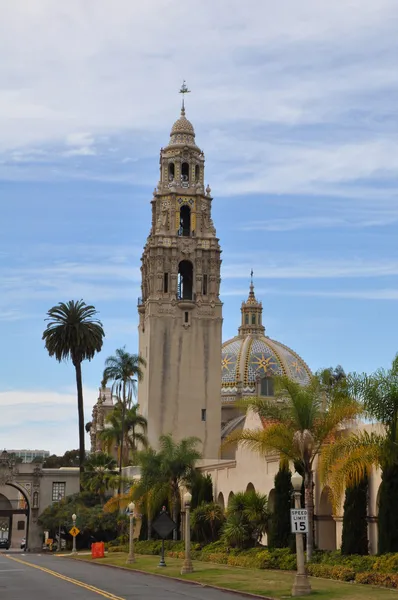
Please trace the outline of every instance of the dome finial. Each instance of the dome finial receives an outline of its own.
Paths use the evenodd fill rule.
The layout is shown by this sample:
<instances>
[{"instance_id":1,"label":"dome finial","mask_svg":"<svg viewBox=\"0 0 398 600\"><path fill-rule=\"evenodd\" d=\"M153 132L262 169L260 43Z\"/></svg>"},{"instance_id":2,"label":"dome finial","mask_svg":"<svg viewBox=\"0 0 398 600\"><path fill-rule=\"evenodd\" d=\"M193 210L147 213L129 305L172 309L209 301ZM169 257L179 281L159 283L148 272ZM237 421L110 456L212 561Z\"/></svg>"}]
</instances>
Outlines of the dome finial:
<instances>
[{"instance_id":1,"label":"dome finial","mask_svg":"<svg viewBox=\"0 0 398 600\"><path fill-rule=\"evenodd\" d=\"M249 295L248 300L249 301L251 300L255 302L256 301L254 291L253 275L254 273L252 268L250 274L251 278Z\"/></svg>"},{"instance_id":2,"label":"dome finial","mask_svg":"<svg viewBox=\"0 0 398 600\"><path fill-rule=\"evenodd\" d=\"M183 83L180 89L179 93L182 94L182 99L181 116L185 116L185 109L184 98L185 94L192 92L188 88L184 79L183 82Z\"/></svg>"}]
</instances>

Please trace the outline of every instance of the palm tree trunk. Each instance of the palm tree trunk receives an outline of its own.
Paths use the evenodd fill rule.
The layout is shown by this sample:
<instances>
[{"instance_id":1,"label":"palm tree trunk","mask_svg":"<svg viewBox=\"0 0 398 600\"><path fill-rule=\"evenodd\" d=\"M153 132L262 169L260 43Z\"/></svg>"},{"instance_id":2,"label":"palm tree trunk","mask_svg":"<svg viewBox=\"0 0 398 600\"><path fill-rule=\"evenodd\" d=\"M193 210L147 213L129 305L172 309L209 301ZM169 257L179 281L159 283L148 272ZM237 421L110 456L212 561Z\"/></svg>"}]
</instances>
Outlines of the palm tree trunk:
<instances>
[{"instance_id":1,"label":"palm tree trunk","mask_svg":"<svg viewBox=\"0 0 398 600\"><path fill-rule=\"evenodd\" d=\"M308 512L308 529L306 549L307 551L307 563L311 560L313 551L314 541L314 508L313 485L313 473L311 467L305 474L304 480L305 496L305 506Z\"/></svg>"},{"instance_id":2,"label":"palm tree trunk","mask_svg":"<svg viewBox=\"0 0 398 600\"><path fill-rule=\"evenodd\" d=\"M84 411L83 396L82 383L81 362L77 362L74 364L76 373L77 394L78 406L78 418L79 440L79 458L80 480L80 491L82 491L83 483L84 464L85 458L85 439L84 416Z\"/></svg>"}]
</instances>

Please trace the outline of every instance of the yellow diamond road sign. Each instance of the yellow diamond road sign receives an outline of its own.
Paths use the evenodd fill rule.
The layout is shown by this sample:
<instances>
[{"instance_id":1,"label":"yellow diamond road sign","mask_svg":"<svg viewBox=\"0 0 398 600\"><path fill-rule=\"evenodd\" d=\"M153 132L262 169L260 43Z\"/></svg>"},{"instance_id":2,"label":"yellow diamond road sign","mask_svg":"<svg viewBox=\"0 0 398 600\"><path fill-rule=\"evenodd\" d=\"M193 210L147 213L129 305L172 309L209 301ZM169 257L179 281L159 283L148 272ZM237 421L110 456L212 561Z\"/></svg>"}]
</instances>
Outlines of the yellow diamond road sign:
<instances>
[{"instance_id":1,"label":"yellow diamond road sign","mask_svg":"<svg viewBox=\"0 0 398 600\"><path fill-rule=\"evenodd\" d=\"M77 527L73 526L69 532L71 536L76 537L80 532L80 531Z\"/></svg>"}]
</instances>

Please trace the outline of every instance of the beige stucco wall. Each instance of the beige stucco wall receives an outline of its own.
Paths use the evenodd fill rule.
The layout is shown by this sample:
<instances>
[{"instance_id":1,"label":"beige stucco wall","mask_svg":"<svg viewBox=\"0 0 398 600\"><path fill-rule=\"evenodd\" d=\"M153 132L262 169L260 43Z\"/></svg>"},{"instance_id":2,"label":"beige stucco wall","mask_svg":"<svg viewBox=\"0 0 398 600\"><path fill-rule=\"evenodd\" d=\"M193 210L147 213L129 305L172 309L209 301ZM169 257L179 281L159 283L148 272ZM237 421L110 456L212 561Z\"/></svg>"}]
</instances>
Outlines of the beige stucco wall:
<instances>
[{"instance_id":1,"label":"beige stucco wall","mask_svg":"<svg viewBox=\"0 0 398 600\"><path fill-rule=\"evenodd\" d=\"M147 366L144 370L143 382L139 385L138 402L142 413L148 420L148 436L151 446L157 448L160 435L172 433L175 440L193 436L199 437L203 445L202 451L205 458L216 459L219 455L220 434L221 426L220 370L213 367L221 364L221 302L212 307L206 306L200 308L192 302L191 309L181 309L178 304L165 302L159 307L159 302L147 301L145 311L144 323L140 327L140 354L147 360ZM189 324L183 323L186 310L189 314ZM202 422L202 409L206 409L206 420ZM207 319L204 310L210 311L211 315Z\"/></svg>"}]
</instances>

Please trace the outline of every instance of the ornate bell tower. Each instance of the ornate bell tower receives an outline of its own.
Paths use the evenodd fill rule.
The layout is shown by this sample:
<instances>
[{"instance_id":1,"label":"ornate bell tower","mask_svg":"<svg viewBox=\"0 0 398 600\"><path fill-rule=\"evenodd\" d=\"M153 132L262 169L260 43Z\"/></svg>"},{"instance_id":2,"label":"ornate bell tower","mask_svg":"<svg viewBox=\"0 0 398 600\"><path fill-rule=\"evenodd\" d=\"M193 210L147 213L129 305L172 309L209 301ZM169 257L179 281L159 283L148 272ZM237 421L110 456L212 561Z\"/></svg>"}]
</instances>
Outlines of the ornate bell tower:
<instances>
[{"instance_id":1,"label":"ornate bell tower","mask_svg":"<svg viewBox=\"0 0 398 600\"><path fill-rule=\"evenodd\" d=\"M175 440L190 436L201 438L204 459L219 457L221 421L221 366L222 304L219 297L220 281L221 251L211 216L212 197L209 186L204 190L204 154L196 145L194 128L186 116L183 102L180 118L172 126L169 144L160 150L160 180L152 198L152 227L142 255L142 297L138 301L139 323L139 352L146 360L144 378L139 387L139 408L148 421L148 435L150 444L156 448L160 434L172 433Z\"/></svg>"}]
</instances>

